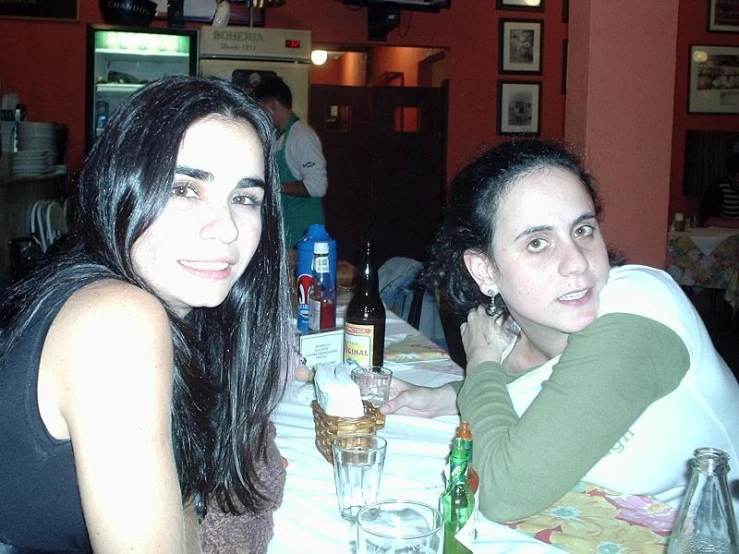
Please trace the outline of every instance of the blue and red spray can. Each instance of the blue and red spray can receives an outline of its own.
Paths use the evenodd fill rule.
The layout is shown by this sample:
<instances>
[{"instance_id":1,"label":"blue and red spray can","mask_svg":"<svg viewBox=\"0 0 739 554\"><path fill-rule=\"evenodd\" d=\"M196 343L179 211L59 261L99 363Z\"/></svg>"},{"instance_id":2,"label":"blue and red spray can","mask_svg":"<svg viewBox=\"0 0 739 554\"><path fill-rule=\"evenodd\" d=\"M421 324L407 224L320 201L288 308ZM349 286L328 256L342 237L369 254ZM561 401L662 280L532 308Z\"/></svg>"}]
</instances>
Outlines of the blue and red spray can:
<instances>
[{"instance_id":1,"label":"blue and red spray can","mask_svg":"<svg viewBox=\"0 0 739 554\"><path fill-rule=\"evenodd\" d=\"M297 314L297 327L300 332L309 332L309 298L310 290L313 279L312 274L313 247L315 242L329 242L329 260L332 283L336 288L337 271L338 265L336 241L327 232L323 224L311 224L305 234L296 244L297 252L296 266Z\"/></svg>"}]
</instances>

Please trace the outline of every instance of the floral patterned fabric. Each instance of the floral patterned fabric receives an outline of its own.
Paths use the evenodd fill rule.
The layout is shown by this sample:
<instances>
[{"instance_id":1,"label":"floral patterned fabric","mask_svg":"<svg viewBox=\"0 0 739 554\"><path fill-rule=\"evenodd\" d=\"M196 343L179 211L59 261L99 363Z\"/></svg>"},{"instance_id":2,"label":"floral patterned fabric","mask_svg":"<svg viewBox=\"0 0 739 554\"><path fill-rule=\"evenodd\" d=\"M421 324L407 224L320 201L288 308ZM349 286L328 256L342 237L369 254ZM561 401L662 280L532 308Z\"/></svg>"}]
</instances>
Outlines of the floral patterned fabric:
<instances>
[{"instance_id":1,"label":"floral patterned fabric","mask_svg":"<svg viewBox=\"0 0 739 554\"><path fill-rule=\"evenodd\" d=\"M648 496L624 495L582 482L558 502L539 513L519 521L507 523L510 527L564 551L575 554L665 554L668 539L677 512L673 508Z\"/></svg>"},{"instance_id":2,"label":"floral patterned fabric","mask_svg":"<svg viewBox=\"0 0 739 554\"><path fill-rule=\"evenodd\" d=\"M725 289L724 299L736 310L739 306L739 235L730 236L708 255L702 253L688 235L668 236L666 270L680 286L694 286L719 289Z\"/></svg>"}]
</instances>

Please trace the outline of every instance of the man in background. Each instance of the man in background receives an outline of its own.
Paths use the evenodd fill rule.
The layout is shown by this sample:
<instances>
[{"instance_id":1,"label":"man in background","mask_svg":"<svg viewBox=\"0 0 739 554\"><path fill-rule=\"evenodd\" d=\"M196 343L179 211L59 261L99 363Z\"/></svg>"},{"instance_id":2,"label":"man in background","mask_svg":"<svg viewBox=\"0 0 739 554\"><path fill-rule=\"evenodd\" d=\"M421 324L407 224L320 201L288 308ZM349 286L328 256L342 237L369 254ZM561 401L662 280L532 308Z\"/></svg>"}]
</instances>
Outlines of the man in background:
<instances>
[{"instance_id":1,"label":"man in background","mask_svg":"<svg viewBox=\"0 0 739 554\"><path fill-rule=\"evenodd\" d=\"M739 153L735 152L730 157L727 163L727 171L726 176L713 182L707 189L702 200L700 210L700 220L702 226L709 226L739 228Z\"/></svg>"},{"instance_id":2,"label":"man in background","mask_svg":"<svg viewBox=\"0 0 739 554\"><path fill-rule=\"evenodd\" d=\"M292 111L292 94L289 88L280 77L276 77L260 83L253 91L254 98L270 116L278 134L276 157L280 175L286 243L287 248L295 248L295 244L303 235L309 225L316 223L324 223L324 213L321 199L326 194L327 186L326 161L323 154L319 137L311 127L299 119Z\"/></svg>"}]
</instances>

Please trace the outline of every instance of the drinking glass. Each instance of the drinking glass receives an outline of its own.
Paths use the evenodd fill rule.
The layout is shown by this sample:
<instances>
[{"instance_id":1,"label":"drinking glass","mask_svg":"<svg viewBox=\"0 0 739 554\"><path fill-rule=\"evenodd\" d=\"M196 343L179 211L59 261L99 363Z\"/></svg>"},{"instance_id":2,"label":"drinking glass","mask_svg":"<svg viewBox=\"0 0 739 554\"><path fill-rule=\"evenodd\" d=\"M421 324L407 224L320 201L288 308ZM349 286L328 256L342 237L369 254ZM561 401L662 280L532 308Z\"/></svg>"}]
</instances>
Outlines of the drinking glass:
<instances>
[{"instance_id":1,"label":"drinking glass","mask_svg":"<svg viewBox=\"0 0 739 554\"><path fill-rule=\"evenodd\" d=\"M443 545L443 528L441 512L427 504L410 500L392 499L370 504L361 509L357 516L357 554L441 554Z\"/></svg>"},{"instance_id":2,"label":"drinking glass","mask_svg":"<svg viewBox=\"0 0 739 554\"><path fill-rule=\"evenodd\" d=\"M384 463L387 443L384 439L375 435L365 434L351 434L337 437L332 444L333 462L336 490L340 512L343 518L353 522L361 508L377 499Z\"/></svg>"},{"instance_id":3,"label":"drinking glass","mask_svg":"<svg viewBox=\"0 0 739 554\"><path fill-rule=\"evenodd\" d=\"M351 375L354 382L359 386L361 399L370 402L373 406L378 407L388 401L390 390L390 386L392 379L392 370L379 366L370 366L368 367L359 367L352 370Z\"/></svg>"}]
</instances>

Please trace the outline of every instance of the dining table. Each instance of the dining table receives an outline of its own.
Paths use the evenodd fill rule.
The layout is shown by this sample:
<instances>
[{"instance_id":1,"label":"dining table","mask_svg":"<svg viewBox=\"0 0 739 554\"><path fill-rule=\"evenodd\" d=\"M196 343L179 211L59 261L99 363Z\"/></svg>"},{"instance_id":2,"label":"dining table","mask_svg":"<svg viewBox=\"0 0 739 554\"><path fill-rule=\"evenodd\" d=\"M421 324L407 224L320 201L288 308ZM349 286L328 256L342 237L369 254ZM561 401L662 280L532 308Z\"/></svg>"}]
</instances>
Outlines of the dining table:
<instances>
[{"instance_id":1,"label":"dining table","mask_svg":"<svg viewBox=\"0 0 739 554\"><path fill-rule=\"evenodd\" d=\"M541 512L521 520L503 524L488 520L478 513L475 519L477 539L470 546L472 551L490 554L514 553L529 554L566 552L575 553L664 554L676 510L650 496L619 494L582 481L561 499ZM287 463L287 476L282 504L274 513L274 535L268 550L269 554L297 553L352 554L356 553L356 524L343 519L340 515L335 490L333 469L317 448L314 419L310 404L315 397L312 383L295 380L290 383L284 399L272 417L277 430L276 443ZM387 441L387 450L378 499L400 498L420 501L436 507L444 488L444 473L452 441L460 421L458 415L429 418L390 414L377 433ZM464 371L450 359L449 354L388 309L386 321L384 366L393 371L393 376L414 383L432 387L463 379ZM343 308L348 300L338 302L338 325L342 323Z\"/></svg>"},{"instance_id":2,"label":"dining table","mask_svg":"<svg viewBox=\"0 0 739 554\"><path fill-rule=\"evenodd\" d=\"M667 240L666 270L681 287L697 287L722 291L724 300L731 306L734 312L739 308L739 229L733 229L717 227L696 227L681 232L669 231Z\"/></svg>"}]
</instances>

